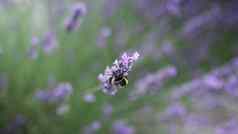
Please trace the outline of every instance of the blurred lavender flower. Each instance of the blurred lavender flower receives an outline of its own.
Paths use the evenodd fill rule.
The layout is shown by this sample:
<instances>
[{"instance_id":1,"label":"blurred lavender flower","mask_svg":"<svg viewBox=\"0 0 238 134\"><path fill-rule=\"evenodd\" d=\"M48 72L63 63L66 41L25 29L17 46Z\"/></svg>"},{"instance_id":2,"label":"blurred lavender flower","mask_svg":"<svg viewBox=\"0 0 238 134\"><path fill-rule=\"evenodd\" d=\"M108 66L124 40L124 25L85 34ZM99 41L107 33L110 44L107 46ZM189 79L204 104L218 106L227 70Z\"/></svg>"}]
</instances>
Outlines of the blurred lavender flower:
<instances>
[{"instance_id":1,"label":"blurred lavender flower","mask_svg":"<svg viewBox=\"0 0 238 134\"><path fill-rule=\"evenodd\" d=\"M109 118L111 117L113 110L113 108L111 104L108 104L104 105L102 110L103 114L104 117Z\"/></svg>"},{"instance_id":2,"label":"blurred lavender flower","mask_svg":"<svg viewBox=\"0 0 238 134\"><path fill-rule=\"evenodd\" d=\"M175 100L179 100L181 97L185 96L199 93L200 94L205 94L209 91L214 92L220 92L225 91L234 96L236 96L237 89L236 82L237 76L236 76L238 72L237 69L238 65L237 63L238 59L237 58L233 58L235 59L231 61L232 62L227 64L222 67L215 69L206 75L200 78L196 79L194 79L190 82L184 84L178 87L178 86L171 90L173 91L171 97L171 99ZM224 89L225 90L220 90L220 89Z\"/></svg>"},{"instance_id":3,"label":"blurred lavender flower","mask_svg":"<svg viewBox=\"0 0 238 134\"><path fill-rule=\"evenodd\" d=\"M209 124L209 119L205 116L199 115L191 114L187 116L186 116L185 120L185 124L192 126L205 126L203 125L208 126Z\"/></svg>"},{"instance_id":4,"label":"blurred lavender flower","mask_svg":"<svg viewBox=\"0 0 238 134\"><path fill-rule=\"evenodd\" d=\"M31 40L31 45L28 51L28 54L31 59L37 59L38 55L37 45L39 44L39 38L35 36L33 36Z\"/></svg>"},{"instance_id":5,"label":"blurred lavender flower","mask_svg":"<svg viewBox=\"0 0 238 134\"><path fill-rule=\"evenodd\" d=\"M238 128L237 127L238 123L237 120L233 119L231 119L231 120L227 122L223 125L216 128L216 130L215 134L237 134L238 132Z\"/></svg>"},{"instance_id":6,"label":"blurred lavender flower","mask_svg":"<svg viewBox=\"0 0 238 134\"><path fill-rule=\"evenodd\" d=\"M120 7L122 3L122 0L106 0L104 1L103 10L103 15L106 17L111 17Z\"/></svg>"},{"instance_id":7,"label":"blurred lavender flower","mask_svg":"<svg viewBox=\"0 0 238 134\"><path fill-rule=\"evenodd\" d=\"M58 108L57 106L56 113L58 115L62 115L66 113L70 110L70 108L68 104L64 104L60 105Z\"/></svg>"},{"instance_id":8,"label":"blurred lavender flower","mask_svg":"<svg viewBox=\"0 0 238 134\"><path fill-rule=\"evenodd\" d=\"M204 83L210 87L212 89L216 89L217 90L223 88L223 84L224 82L220 79L218 77L211 75L209 75L204 78Z\"/></svg>"},{"instance_id":9,"label":"blurred lavender flower","mask_svg":"<svg viewBox=\"0 0 238 134\"><path fill-rule=\"evenodd\" d=\"M151 93L157 91L159 91L164 84L171 78L175 77L177 75L177 71L175 67L170 66L168 67L167 67L158 71L158 72L151 74L148 75L143 78L138 80L135 85L135 90L131 92L130 96L132 100L136 99L137 97L142 96L147 93Z\"/></svg>"},{"instance_id":10,"label":"blurred lavender flower","mask_svg":"<svg viewBox=\"0 0 238 134\"><path fill-rule=\"evenodd\" d=\"M92 103L96 101L96 96L94 94L88 93L83 96L84 101L88 103Z\"/></svg>"},{"instance_id":11,"label":"blurred lavender flower","mask_svg":"<svg viewBox=\"0 0 238 134\"><path fill-rule=\"evenodd\" d=\"M169 0L166 5L166 7L169 13L173 15L179 16L181 13L181 5L180 7L181 3L181 0Z\"/></svg>"},{"instance_id":12,"label":"blurred lavender flower","mask_svg":"<svg viewBox=\"0 0 238 134\"><path fill-rule=\"evenodd\" d=\"M125 122L121 121L117 121L113 123L113 134L135 134L135 129L132 127L128 126Z\"/></svg>"},{"instance_id":13,"label":"blurred lavender flower","mask_svg":"<svg viewBox=\"0 0 238 134\"><path fill-rule=\"evenodd\" d=\"M233 96L236 96L237 98L238 94L238 77L237 76L234 76L230 77L227 81L227 82L224 87L225 91L229 94Z\"/></svg>"},{"instance_id":14,"label":"blurred lavender flower","mask_svg":"<svg viewBox=\"0 0 238 134\"><path fill-rule=\"evenodd\" d=\"M69 83L62 83L58 84L54 89L48 91L44 90L40 90L36 92L35 96L36 98L37 99L42 102L49 103L60 103L65 101L67 97L69 97L72 93L72 89L73 91L71 84Z\"/></svg>"},{"instance_id":15,"label":"blurred lavender flower","mask_svg":"<svg viewBox=\"0 0 238 134\"><path fill-rule=\"evenodd\" d=\"M47 32L45 35L42 46L43 50L46 54L49 54L53 52L53 50L57 48L58 46L58 44L55 33L51 32Z\"/></svg>"},{"instance_id":16,"label":"blurred lavender flower","mask_svg":"<svg viewBox=\"0 0 238 134\"><path fill-rule=\"evenodd\" d=\"M10 123L7 127L6 130L2 131L6 133L3 134L15 134L21 132L20 129L24 128L25 124L26 126L27 120L24 116L23 116L19 114L17 115L16 115L15 119L12 121Z\"/></svg>"},{"instance_id":17,"label":"blurred lavender flower","mask_svg":"<svg viewBox=\"0 0 238 134\"><path fill-rule=\"evenodd\" d=\"M177 118L181 118L185 117L186 114L187 116L187 110L182 104L177 102L177 103L171 105L162 113L161 120L163 121L167 121L172 119L173 121L176 117L177 120Z\"/></svg>"},{"instance_id":18,"label":"blurred lavender flower","mask_svg":"<svg viewBox=\"0 0 238 134\"><path fill-rule=\"evenodd\" d=\"M206 12L198 16L196 16L189 20L185 23L182 31L182 35L184 35L184 37L190 38L191 36L198 35L196 34L203 32L201 31L210 27L211 28L217 26L217 19L218 19L221 12L221 10L219 6L214 6L213 8Z\"/></svg>"},{"instance_id":19,"label":"blurred lavender flower","mask_svg":"<svg viewBox=\"0 0 238 134\"><path fill-rule=\"evenodd\" d=\"M105 26L106 27L102 27L100 30L99 34L97 38L97 45L102 48L105 48L107 44L107 39L111 36L112 32L110 28Z\"/></svg>"},{"instance_id":20,"label":"blurred lavender flower","mask_svg":"<svg viewBox=\"0 0 238 134\"><path fill-rule=\"evenodd\" d=\"M70 32L77 29L80 25L81 21L82 21L80 17L85 16L87 12L86 6L85 3L79 2L77 3L74 5L73 5L70 17L65 20L65 29L69 32Z\"/></svg>"},{"instance_id":21,"label":"blurred lavender flower","mask_svg":"<svg viewBox=\"0 0 238 134\"><path fill-rule=\"evenodd\" d=\"M111 67L107 67L104 73L105 74L100 74L98 77L99 80L101 81L102 89L103 92L109 95L115 95L120 87L120 85L113 84L111 81L112 78L119 78L128 76L129 70L130 72L135 61L137 61L139 57L139 54L136 52L131 55L125 53L121 56L119 60L115 60L112 66Z\"/></svg>"},{"instance_id":22,"label":"blurred lavender flower","mask_svg":"<svg viewBox=\"0 0 238 134\"><path fill-rule=\"evenodd\" d=\"M85 128L84 133L85 134L95 134L97 130L98 131L102 126L101 127L101 122L97 120L95 121L94 121L89 125Z\"/></svg>"}]
</instances>

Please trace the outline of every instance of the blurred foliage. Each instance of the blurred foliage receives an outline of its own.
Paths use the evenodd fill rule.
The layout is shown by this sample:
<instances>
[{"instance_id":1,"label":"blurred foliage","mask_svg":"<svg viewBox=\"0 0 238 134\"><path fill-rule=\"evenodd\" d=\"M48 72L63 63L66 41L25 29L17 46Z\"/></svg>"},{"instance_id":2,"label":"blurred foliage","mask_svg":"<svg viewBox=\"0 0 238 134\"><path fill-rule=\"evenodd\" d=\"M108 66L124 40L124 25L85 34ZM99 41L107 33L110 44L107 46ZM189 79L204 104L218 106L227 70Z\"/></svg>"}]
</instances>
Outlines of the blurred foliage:
<instances>
[{"instance_id":1,"label":"blurred foliage","mask_svg":"<svg viewBox=\"0 0 238 134\"><path fill-rule=\"evenodd\" d=\"M149 33L160 31L161 26L156 22L150 22L134 8L134 2L130 1L120 0L120 6L116 8L112 15L108 17L104 14L106 9L103 0L91 1L85 1L88 7L88 12L78 30L71 33L66 32L63 26L63 21L67 17L67 13L59 14L55 18L54 13L57 7L57 3L68 7L76 1L40 1L35 0L31 1L26 1L22 0L23 3L15 1L6 5L2 4L0 8L0 73L1 77L6 77L8 82L6 87L0 89L0 128L6 128L14 120L17 115L23 115L26 119L26 126L22 130L14 133L35 134L69 134L82 133L87 125L96 120L102 120L102 106L108 103L112 104L114 113L110 119L102 121L102 128L97 132L102 134L111 133L111 129L113 121L122 119L127 121L135 127L138 134L147 133L165 133L164 129L160 127L159 123L148 123L144 120L140 121L141 115L136 112L146 106L152 106L157 113L162 112L168 103L166 100L169 94L169 87L179 84L194 77L194 71L198 70L204 73L219 65L223 64L236 55L235 51L237 39L236 32L231 33L230 31L223 33L221 37L209 51L209 55L202 62L196 63L195 68L189 61L190 56L193 61L193 53L196 49L198 45L192 45L185 41L170 33L166 34L165 37L157 37L154 47L159 48L163 44L163 40L169 40L174 43L177 54L173 57L152 58L149 56L145 57L137 63L129 78L129 86L120 90L116 96L108 96L99 91L95 93L96 97L96 102L88 104L83 101L83 96L85 92L90 92L90 89L99 86L97 76L121 54L125 51L134 51L146 45L145 41ZM168 65L175 65L178 69L178 76L170 80L159 94L144 96L135 101L128 101L128 93L134 89L134 82L149 72L153 72ZM60 116L47 109L33 98L36 90L49 88L51 80L58 82L70 82L74 90L69 102L70 110L65 114ZM59 46L53 53L45 54L42 49L38 46L39 55L37 59L33 59L29 58L28 51L31 45L31 37L36 36L43 38L45 33L51 31L56 33ZM112 35L108 40L108 45L104 48L97 47L97 37L101 27L106 26L112 28ZM177 32L181 27L182 23L180 19L172 20L172 31ZM120 29L125 37L119 38ZM122 42L123 46L117 45L117 41ZM158 116L155 112L153 116Z\"/></svg>"}]
</instances>

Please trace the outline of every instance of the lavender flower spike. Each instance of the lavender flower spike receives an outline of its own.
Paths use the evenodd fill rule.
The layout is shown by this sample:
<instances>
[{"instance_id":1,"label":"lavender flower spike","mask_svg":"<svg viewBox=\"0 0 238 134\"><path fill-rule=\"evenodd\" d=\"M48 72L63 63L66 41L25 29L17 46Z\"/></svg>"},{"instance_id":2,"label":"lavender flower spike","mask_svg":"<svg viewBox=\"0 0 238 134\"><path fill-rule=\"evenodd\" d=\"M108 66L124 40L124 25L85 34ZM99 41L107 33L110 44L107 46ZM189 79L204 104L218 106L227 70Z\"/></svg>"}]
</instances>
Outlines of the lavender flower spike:
<instances>
[{"instance_id":1,"label":"lavender flower spike","mask_svg":"<svg viewBox=\"0 0 238 134\"><path fill-rule=\"evenodd\" d=\"M102 89L103 92L109 95L115 95L120 87L119 85L114 84L111 82L112 78L117 78L124 77L128 76L129 71L130 72L135 61L137 61L139 57L139 53L138 52L134 52L136 53L130 54L124 53L119 59L115 60L112 66L105 69L104 73L99 75L98 78L101 81Z\"/></svg>"},{"instance_id":2,"label":"lavender flower spike","mask_svg":"<svg viewBox=\"0 0 238 134\"><path fill-rule=\"evenodd\" d=\"M81 22L81 21L80 17L83 16L85 16L87 11L86 9L86 5L84 3L80 2L76 4L72 7L72 12L69 18L66 19L65 24L65 29L69 32L70 32L78 28Z\"/></svg>"},{"instance_id":3,"label":"lavender flower spike","mask_svg":"<svg viewBox=\"0 0 238 134\"><path fill-rule=\"evenodd\" d=\"M37 99L42 102L49 103L61 103L63 102L72 94L73 90L73 89L70 83L64 82L66 83L60 83L54 88L50 90L41 90L37 91L35 95L36 99Z\"/></svg>"},{"instance_id":4,"label":"lavender flower spike","mask_svg":"<svg viewBox=\"0 0 238 134\"><path fill-rule=\"evenodd\" d=\"M113 123L113 134L135 134L135 129L134 128L129 126L123 121L117 121Z\"/></svg>"}]
</instances>

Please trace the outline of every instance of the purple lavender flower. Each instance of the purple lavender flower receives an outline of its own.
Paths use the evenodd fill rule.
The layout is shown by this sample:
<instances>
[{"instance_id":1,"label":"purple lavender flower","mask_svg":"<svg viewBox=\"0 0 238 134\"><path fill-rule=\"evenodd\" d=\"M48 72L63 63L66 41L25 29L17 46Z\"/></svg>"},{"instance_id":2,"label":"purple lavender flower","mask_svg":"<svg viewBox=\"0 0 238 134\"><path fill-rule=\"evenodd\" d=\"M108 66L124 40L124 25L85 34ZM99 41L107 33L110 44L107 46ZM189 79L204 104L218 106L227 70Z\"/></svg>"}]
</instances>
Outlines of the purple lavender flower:
<instances>
[{"instance_id":1,"label":"purple lavender flower","mask_svg":"<svg viewBox=\"0 0 238 134\"><path fill-rule=\"evenodd\" d=\"M45 35L43 42L42 47L45 53L48 54L52 53L54 49L56 49L58 46L58 44L55 33L51 32L47 32Z\"/></svg>"},{"instance_id":2,"label":"purple lavender flower","mask_svg":"<svg viewBox=\"0 0 238 134\"><path fill-rule=\"evenodd\" d=\"M39 44L39 38L37 36L33 36L31 40L32 47L33 46L35 46Z\"/></svg>"},{"instance_id":3,"label":"purple lavender flower","mask_svg":"<svg viewBox=\"0 0 238 134\"><path fill-rule=\"evenodd\" d=\"M104 73L99 75L98 78L101 82L102 86L102 91L107 94L110 95L115 95L120 87L121 86L112 83L111 80L113 78L124 77L128 76L129 70L130 72L135 61L137 61L139 57L139 54L136 52L131 55L129 55L126 53L125 53L121 56L119 60L115 60L112 66L111 67L107 67Z\"/></svg>"},{"instance_id":4,"label":"purple lavender flower","mask_svg":"<svg viewBox=\"0 0 238 134\"><path fill-rule=\"evenodd\" d=\"M220 79L215 76L211 75L208 75L208 76L204 78L204 83L211 88L218 90L219 89L223 88L224 83L223 85L224 82Z\"/></svg>"},{"instance_id":5,"label":"purple lavender flower","mask_svg":"<svg viewBox=\"0 0 238 134\"><path fill-rule=\"evenodd\" d=\"M158 71L158 72L152 74L148 74L147 76L143 78L138 80L135 85L136 89L135 87L136 90L132 91L130 95L131 98L129 98L133 100L135 99L146 94L147 93L156 92L154 91L159 91L164 84L171 78L175 77L177 73L177 71L175 67L170 66L168 67L167 67Z\"/></svg>"},{"instance_id":6,"label":"purple lavender flower","mask_svg":"<svg viewBox=\"0 0 238 134\"><path fill-rule=\"evenodd\" d=\"M182 104L177 102L177 103L170 105L164 112L161 117L161 120L166 121L172 119L178 118L182 118L185 117L186 113L187 115L187 110Z\"/></svg>"},{"instance_id":7,"label":"purple lavender flower","mask_svg":"<svg viewBox=\"0 0 238 134\"><path fill-rule=\"evenodd\" d=\"M111 36L112 32L110 28L105 26L106 27L102 27L100 30L99 34L97 38L97 45L102 48L106 47L107 43L107 39Z\"/></svg>"},{"instance_id":8,"label":"purple lavender flower","mask_svg":"<svg viewBox=\"0 0 238 134\"><path fill-rule=\"evenodd\" d=\"M7 127L6 130L6 134L14 134L19 132L21 128L25 127L26 123L27 123L27 119L23 116L19 114L17 115L16 115L15 119L12 121L10 123Z\"/></svg>"},{"instance_id":9,"label":"purple lavender flower","mask_svg":"<svg viewBox=\"0 0 238 134\"><path fill-rule=\"evenodd\" d=\"M62 83L58 84L53 90L41 90L37 91L35 97L36 95L36 98L42 102L49 103L57 103L64 102L66 98L72 94L72 89L73 91L71 84L67 83Z\"/></svg>"},{"instance_id":10,"label":"purple lavender flower","mask_svg":"<svg viewBox=\"0 0 238 134\"><path fill-rule=\"evenodd\" d=\"M105 105L104 105L102 110L103 114L103 116L107 118L110 117L111 117L113 110L113 108L111 104L107 104Z\"/></svg>"},{"instance_id":11,"label":"purple lavender flower","mask_svg":"<svg viewBox=\"0 0 238 134\"><path fill-rule=\"evenodd\" d=\"M233 96L236 96L237 98L238 94L238 77L237 76L233 76L231 77L230 77L224 87L225 91L229 94Z\"/></svg>"},{"instance_id":12,"label":"purple lavender flower","mask_svg":"<svg viewBox=\"0 0 238 134\"><path fill-rule=\"evenodd\" d=\"M28 51L28 54L31 59L36 59L38 57L38 53L37 46L39 43L39 38L35 36L33 36L31 40L31 45Z\"/></svg>"},{"instance_id":13,"label":"purple lavender flower","mask_svg":"<svg viewBox=\"0 0 238 134\"><path fill-rule=\"evenodd\" d=\"M185 124L192 126L208 126L209 124L209 120L206 116L193 114L189 114L191 115L186 116L185 120Z\"/></svg>"},{"instance_id":14,"label":"purple lavender flower","mask_svg":"<svg viewBox=\"0 0 238 134\"><path fill-rule=\"evenodd\" d=\"M180 12L181 8L180 10L181 7L180 6L181 0L169 0L166 5L166 7L169 13L170 13L177 16L181 14L181 10Z\"/></svg>"},{"instance_id":15,"label":"purple lavender flower","mask_svg":"<svg viewBox=\"0 0 238 134\"><path fill-rule=\"evenodd\" d=\"M230 120L223 125L216 128L216 130L215 134L237 134L238 132L238 128L237 127L238 123L237 120L233 119Z\"/></svg>"},{"instance_id":16,"label":"purple lavender flower","mask_svg":"<svg viewBox=\"0 0 238 134\"><path fill-rule=\"evenodd\" d=\"M54 98L55 101L62 100L66 99L65 98L65 97L70 96L72 92L72 88L71 84L67 83L62 83L58 84L58 86L53 90L52 95L53 95L52 98L53 96L52 100Z\"/></svg>"},{"instance_id":17,"label":"purple lavender flower","mask_svg":"<svg viewBox=\"0 0 238 134\"><path fill-rule=\"evenodd\" d=\"M85 3L79 2L73 6L72 9L71 15L70 17L66 19L65 24L65 29L69 32L70 32L77 29L80 25L81 21L80 17L85 16L87 11L86 8L86 7Z\"/></svg>"},{"instance_id":18,"label":"purple lavender flower","mask_svg":"<svg viewBox=\"0 0 238 134\"><path fill-rule=\"evenodd\" d=\"M56 114L58 115L62 115L66 113L70 110L70 108L68 104L63 104L59 106L56 110Z\"/></svg>"},{"instance_id":19,"label":"purple lavender flower","mask_svg":"<svg viewBox=\"0 0 238 134\"><path fill-rule=\"evenodd\" d=\"M96 120L94 121L85 128L84 133L85 134L95 134L97 130L98 131L102 126L102 125L100 121Z\"/></svg>"},{"instance_id":20,"label":"purple lavender flower","mask_svg":"<svg viewBox=\"0 0 238 134\"><path fill-rule=\"evenodd\" d=\"M89 94L85 94L83 97L84 101L88 103L92 103L96 101L96 98L94 94L88 93Z\"/></svg>"},{"instance_id":21,"label":"purple lavender flower","mask_svg":"<svg viewBox=\"0 0 238 134\"><path fill-rule=\"evenodd\" d=\"M114 121L113 128L113 134L135 134L135 129L127 125L125 122L121 121L116 121L115 123Z\"/></svg>"}]
</instances>

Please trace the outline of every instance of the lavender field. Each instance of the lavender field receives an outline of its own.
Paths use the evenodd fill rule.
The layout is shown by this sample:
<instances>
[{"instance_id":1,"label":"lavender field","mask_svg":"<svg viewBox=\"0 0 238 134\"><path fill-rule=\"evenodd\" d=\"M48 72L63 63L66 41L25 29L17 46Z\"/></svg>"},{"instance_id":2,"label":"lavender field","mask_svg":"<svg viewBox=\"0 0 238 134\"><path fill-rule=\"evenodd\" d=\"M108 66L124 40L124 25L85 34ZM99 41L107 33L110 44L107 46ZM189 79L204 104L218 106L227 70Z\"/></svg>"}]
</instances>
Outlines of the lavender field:
<instances>
[{"instance_id":1,"label":"lavender field","mask_svg":"<svg viewBox=\"0 0 238 134\"><path fill-rule=\"evenodd\" d=\"M233 0L0 0L0 134L238 134L238 0Z\"/></svg>"}]
</instances>

